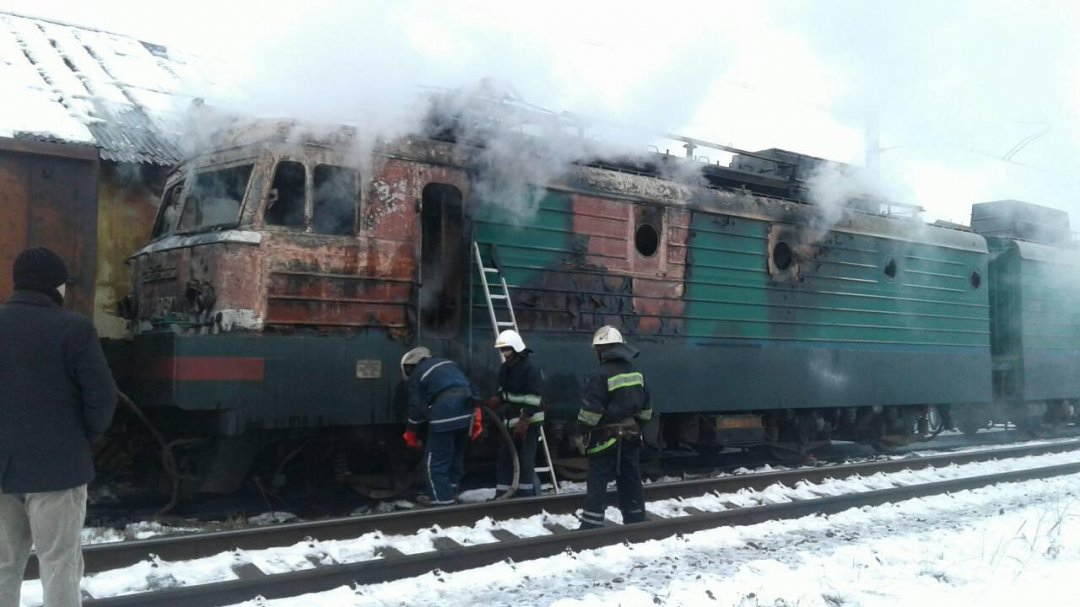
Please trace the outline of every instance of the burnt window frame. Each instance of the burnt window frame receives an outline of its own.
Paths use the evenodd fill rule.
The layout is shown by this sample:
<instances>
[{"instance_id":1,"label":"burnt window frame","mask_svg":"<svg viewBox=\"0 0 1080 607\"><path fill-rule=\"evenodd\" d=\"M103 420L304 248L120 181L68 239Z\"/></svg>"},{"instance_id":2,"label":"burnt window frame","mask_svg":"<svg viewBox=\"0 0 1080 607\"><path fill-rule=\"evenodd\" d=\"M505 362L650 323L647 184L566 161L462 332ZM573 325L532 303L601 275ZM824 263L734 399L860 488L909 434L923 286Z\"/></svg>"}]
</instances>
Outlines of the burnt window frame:
<instances>
[{"instance_id":1,"label":"burnt window frame","mask_svg":"<svg viewBox=\"0 0 1080 607\"><path fill-rule=\"evenodd\" d=\"M154 241L175 234L177 230L185 201L185 191L188 181L188 175L184 175L167 185L161 197L161 202L151 230L150 240ZM175 201L176 217L170 229L164 230L165 215L168 207L168 201L170 194L174 194L180 198Z\"/></svg>"},{"instance_id":2,"label":"burnt window frame","mask_svg":"<svg viewBox=\"0 0 1080 607\"><path fill-rule=\"evenodd\" d=\"M461 334L463 324L470 314L468 290L471 278L472 266L468 248L471 237L469 222L464 193L459 185L453 183L437 181L429 181L421 188L419 200L420 204L416 216L419 223L419 241L417 245L418 272L419 282L417 305L417 314L422 335L437 338L452 338ZM430 314L424 312L424 298L428 296L424 285L431 279L426 275L428 264L425 254L430 241L425 235L425 209L431 208L427 205L427 193L432 187L453 190L456 194L456 203L460 212L460 262L454 265L453 260L444 261L441 266L455 268L460 272L456 296L456 305L449 314L443 312L445 307L440 303L434 324ZM446 251L444 234L440 234L439 249ZM439 212L440 218L444 217L445 205L441 205ZM442 289L438 294L445 298L446 290ZM445 219L439 223L445 228ZM445 255L440 255L439 259L446 259Z\"/></svg>"},{"instance_id":3,"label":"burnt window frame","mask_svg":"<svg viewBox=\"0 0 1080 607\"><path fill-rule=\"evenodd\" d=\"M196 234L235 228L243 224L248 202L258 170L259 162L256 157L246 157L219 164L200 166L192 170L186 175L180 214L179 214L176 227L172 234L183 235ZM199 177L203 174L238 168L242 166L251 166L251 171L248 177L246 186L241 196L236 216L236 221L230 225L226 224L195 229L181 229L181 225L188 206L192 188Z\"/></svg>"},{"instance_id":4,"label":"burnt window frame","mask_svg":"<svg viewBox=\"0 0 1080 607\"><path fill-rule=\"evenodd\" d=\"M308 193L310 213L308 220L308 229L312 233L330 237L338 237L349 238L356 237L358 233L358 223L361 216L362 206L361 186L362 182L360 170L345 163L317 162L307 168L310 174ZM316 181L316 173L319 167L326 167L351 172L354 178L352 193L352 220L348 232L343 234L319 231L316 227L316 196L317 192Z\"/></svg>"},{"instance_id":5,"label":"burnt window frame","mask_svg":"<svg viewBox=\"0 0 1080 607\"><path fill-rule=\"evenodd\" d=\"M291 232L307 232L310 224L310 208L311 204L310 183L310 166L301 159L297 159L286 155L274 158L265 191L261 197L260 206L261 211L260 220L263 229L272 230L279 230ZM303 170L302 206L299 224L270 223L267 219L270 203L270 195L273 190L279 167L284 163L293 163L299 165Z\"/></svg>"},{"instance_id":6,"label":"burnt window frame","mask_svg":"<svg viewBox=\"0 0 1080 607\"><path fill-rule=\"evenodd\" d=\"M360 234L359 223L363 210L362 174L359 169L343 162L337 162L307 158L300 158L291 154L284 154L272 158L268 181L260 201L258 225L264 230L286 232L296 234L317 234L325 237L354 239ZM355 195L353 209L353 219L350 231L346 234L336 234L317 231L314 224L315 202L315 169L319 166L324 166L352 171L355 178ZM278 166L284 162L292 162L304 166L304 205L303 220L300 225L286 225L269 223L266 219L266 213Z\"/></svg>"}]
</instances>

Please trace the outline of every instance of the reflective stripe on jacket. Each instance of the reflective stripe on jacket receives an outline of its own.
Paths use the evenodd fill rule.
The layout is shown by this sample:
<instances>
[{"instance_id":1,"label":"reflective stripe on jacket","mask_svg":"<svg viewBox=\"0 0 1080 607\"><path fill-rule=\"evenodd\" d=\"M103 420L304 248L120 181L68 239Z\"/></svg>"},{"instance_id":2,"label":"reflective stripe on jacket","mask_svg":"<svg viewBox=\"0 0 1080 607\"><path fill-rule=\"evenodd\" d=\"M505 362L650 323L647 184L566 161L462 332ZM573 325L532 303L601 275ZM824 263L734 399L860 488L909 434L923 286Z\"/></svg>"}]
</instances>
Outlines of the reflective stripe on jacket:
<instances>
[{"instance_id":1,"label":"reflective stripe on jacket","mask_svg":"<svg viewBox=\"0 0 1080 607\"><path fill-rule=\"evenodd\" d=\"M513 427L521 414L528 416L530 425L543 423L544 417L542 393L543 387L542 373L536 365L535 367L527 351L514 355L508 360L503 362L498 372L499 394L506 406L505 416L508 426Z\"/></svg>"},{"instance_id":2,"label":"reflective stripe on jacket","mask_svg":"<svg viewBox=\"0 0 1080 607\"><path fill-rule=\"evenodd\" d=\"M622 424L635 420L643 424L651 419L652 411L649 394L643 374L634 367L631 359L637 355L637 350L623 344L618 344L603 351L600 368L587 379L577 420L578 431L590 433L590 441L586 452L591 455L609 449L617 442L607 432L592 432L598 428Z\"/></svg>"}]
</instances>

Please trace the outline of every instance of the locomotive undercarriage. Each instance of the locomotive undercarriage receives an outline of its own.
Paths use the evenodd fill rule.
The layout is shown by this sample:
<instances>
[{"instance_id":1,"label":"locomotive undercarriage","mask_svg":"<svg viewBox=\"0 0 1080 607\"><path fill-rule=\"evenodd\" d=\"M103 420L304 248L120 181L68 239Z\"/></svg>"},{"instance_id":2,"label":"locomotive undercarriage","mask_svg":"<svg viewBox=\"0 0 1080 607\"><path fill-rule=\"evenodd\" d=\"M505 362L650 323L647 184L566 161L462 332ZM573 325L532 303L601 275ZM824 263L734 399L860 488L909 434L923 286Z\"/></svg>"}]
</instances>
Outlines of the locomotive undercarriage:
<instances>
[{"instance_id":1,"label":"locomotive undercarriage","mask_svg":"<svg viewBox=\"0 0 1080 607\"><path fill-rule=\"evenodd\" d=\"M663 417L661 434L666 447L708 449L765 447L779 460L799 460L808 457L813 450L836 440L869 444L882 451L888 451L910 443L928 440L954 426L948 406L911 405L898 407L871 407L787 409L732 415L668 415Z\"/></svg>"},{"instance_id":2,"label":"locomotive undercarriage","mask_svg":"<svg viewBox=\"0 0 1080 607\"><path fill-rule=\"evenodd\" d=\"M190 438L160 435L153 422L132 407L120 408L115 425L96 448L97 464L104 480L123 480L152 494L171 496L163 511L198 494L230 494L240 492L263 496L267 501L286 505L289 499L313 495L331 488L347 488L368 499L388 499L407 493L421 481L420 454L401 445L399 424L358 427L258 431L236 436ZM944 430L955 429L971 434L1005 420L1034 436L1045 436L1069 422L1077 423L1075 402L1064 400L1012 407L992 407L974 405L788 409L732 415L666 414L645 428L646 460L666 451L718 452L726 448L765 448L774 459L784 463L809 460L813 451L835 440L869 444L885 453L907 444L929 440ZM584 473L585 460L570 448L568 424L561 419L548 422L548 436L560 476L575 480ZM499 436L489 427L485 437L470 447L470 467L491 464Z\"/></svg>"}]
</instances>

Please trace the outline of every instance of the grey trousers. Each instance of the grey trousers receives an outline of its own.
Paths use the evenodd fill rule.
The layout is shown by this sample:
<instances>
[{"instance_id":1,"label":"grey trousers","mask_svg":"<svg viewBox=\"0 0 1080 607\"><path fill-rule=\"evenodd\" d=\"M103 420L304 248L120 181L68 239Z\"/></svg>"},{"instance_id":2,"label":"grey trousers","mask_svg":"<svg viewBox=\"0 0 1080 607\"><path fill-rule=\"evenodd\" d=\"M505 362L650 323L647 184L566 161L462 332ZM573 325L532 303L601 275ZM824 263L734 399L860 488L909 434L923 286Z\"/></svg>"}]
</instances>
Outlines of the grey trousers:
<instances>
[{"instance_id":1,"label":"grey trousers","mask_svg":"<svg viewBox=\"0 0 1080 607\"><path fill-rule=\"evenodd\" d=\"M82 605L80 585L83 574L83 561L80 536L86 513L86 484L75 488L61 491L23 494L0 494L0 607L19 607L23 575L33 543L39 562L45 607L78 607Z\"/></svg>"}]
</instances>

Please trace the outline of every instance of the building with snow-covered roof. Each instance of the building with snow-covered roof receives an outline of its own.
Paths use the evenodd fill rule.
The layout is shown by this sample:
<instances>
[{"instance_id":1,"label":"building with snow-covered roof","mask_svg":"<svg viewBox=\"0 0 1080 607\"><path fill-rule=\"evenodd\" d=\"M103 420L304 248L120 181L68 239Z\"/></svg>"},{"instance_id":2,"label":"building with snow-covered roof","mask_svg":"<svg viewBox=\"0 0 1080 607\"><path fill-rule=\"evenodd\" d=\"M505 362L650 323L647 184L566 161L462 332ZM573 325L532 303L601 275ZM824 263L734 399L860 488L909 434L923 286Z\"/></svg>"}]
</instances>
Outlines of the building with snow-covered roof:
<instances>
[{"instance_id":1,"label":"building with snow-covered roof","mask_svg":"<svg viewBox=\"0 0 1080 607\"><path fill-rule=\"evenodd\" d=\"M199 72L191 58L129 36L35 18L0 12L0 83L4 108L0 115L0 267L0 298L6 298L12 287L8 270L15 255L27 246L47 246L59 252L70 264L69 307L93 315L102 334L116 336L126 330L126 323L116 315L116 303L131 289L125 258L143 242L156 212L161 184L168 168L182 158L178 135L181 116L191 102L190 83L198 81Z\"/></svg>"}]
</instances>

